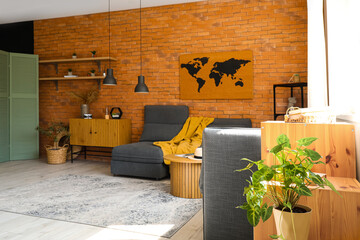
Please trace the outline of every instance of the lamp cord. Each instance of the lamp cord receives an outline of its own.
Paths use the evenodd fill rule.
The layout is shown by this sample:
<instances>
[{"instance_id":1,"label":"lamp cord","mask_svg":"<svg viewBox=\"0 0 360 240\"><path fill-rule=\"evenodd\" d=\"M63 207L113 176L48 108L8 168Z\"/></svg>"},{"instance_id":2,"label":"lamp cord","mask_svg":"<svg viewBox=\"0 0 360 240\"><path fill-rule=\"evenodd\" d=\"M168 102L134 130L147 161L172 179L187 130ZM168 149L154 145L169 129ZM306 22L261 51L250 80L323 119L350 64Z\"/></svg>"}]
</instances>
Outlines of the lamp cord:
<instances>
[{"instance_id":1,"label":"lamp cord","mask_svg":"<svg viewBox=\"0 0 360 240\"><path fill-rule=\"evenodd\" d=\"M108 19L109 35L109 56L108 61L109 65L109 69L111 69L110 53L110 0L108 0Z\"/></svg>"},{"instance_id":2,"label":"lamp cord","mask_svg":"<svg viewBox=\"0 0 360 240\"><path fill-rule=\"evenodd\" d=\"M142 6L141 4L141 0L140 1L140 74L142 77L142 17L141 10Z\"/></svg>"}]
</instances>

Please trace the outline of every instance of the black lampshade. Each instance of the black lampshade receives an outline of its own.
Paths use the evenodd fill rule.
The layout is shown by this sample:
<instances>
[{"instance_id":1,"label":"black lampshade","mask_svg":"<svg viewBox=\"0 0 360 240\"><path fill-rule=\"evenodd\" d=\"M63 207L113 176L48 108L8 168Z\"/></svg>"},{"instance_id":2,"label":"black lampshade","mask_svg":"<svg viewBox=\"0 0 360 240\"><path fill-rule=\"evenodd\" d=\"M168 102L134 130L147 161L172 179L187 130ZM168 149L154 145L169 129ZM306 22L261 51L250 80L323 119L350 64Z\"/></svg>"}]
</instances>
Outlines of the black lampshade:
<instances>
[{"instance_id":1,"label":"black lampshade","mask_svg":"<svg viewBox=\"0 0 360 240\"><path fill-rule=\"evenodd\" d=\"M140 75L139 77L138 75L138 83L135 88L135 92L140 93L148 93L149 91L149 90L145 83L145 79L144 76Z\"/></svg>"},{"instance_id":2,"label":"black lampshade","mask_svg":"<svg viewBox=\"0 0 360 240\"><path fill-rule=\"evenodd\" d=\"M117 85L116 79L114 78L113 73L113 69L107 69L107 73L105 79L103 81L103 85Z\"/></svg>"}]
</instances>

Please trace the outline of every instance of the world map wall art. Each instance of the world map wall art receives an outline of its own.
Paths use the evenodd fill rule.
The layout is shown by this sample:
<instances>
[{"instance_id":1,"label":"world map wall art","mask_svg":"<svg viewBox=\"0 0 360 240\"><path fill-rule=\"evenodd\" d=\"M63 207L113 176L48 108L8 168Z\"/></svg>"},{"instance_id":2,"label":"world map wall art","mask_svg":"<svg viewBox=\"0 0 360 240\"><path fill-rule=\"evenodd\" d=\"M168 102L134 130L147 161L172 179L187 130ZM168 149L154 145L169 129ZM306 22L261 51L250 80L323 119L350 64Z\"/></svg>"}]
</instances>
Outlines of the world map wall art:
<instances>
[{"instance_id":1,"label":"world map wall art","mask_svg":"<svg viewBox=\"0 0 360 240\"><path fill-rule=\"evenodd\" d=\"M251 50L247 50L245 51L210 53L204 53L181 55L180 58L180 99L251 99L253 96L253 55Z\"/></svg>"}]
</instances>

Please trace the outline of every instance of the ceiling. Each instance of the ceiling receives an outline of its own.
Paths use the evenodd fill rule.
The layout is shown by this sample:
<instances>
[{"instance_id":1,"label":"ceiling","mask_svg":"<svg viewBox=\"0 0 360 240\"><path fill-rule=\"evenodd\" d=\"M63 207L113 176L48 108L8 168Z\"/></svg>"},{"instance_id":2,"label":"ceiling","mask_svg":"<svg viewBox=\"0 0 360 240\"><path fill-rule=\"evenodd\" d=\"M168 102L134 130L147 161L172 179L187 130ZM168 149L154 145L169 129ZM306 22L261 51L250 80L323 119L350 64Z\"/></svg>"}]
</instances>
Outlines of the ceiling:
<instances>
[{"instance_id":1,"label":"ceiling","mask_svg":"<svg viewBox=\"0 0 360 240\"><path fill-rule=\"evenodd\" d=\"M64 17L104 12L108 11L108 0L0 0L0 24L28 21L44 19ZM110 4L111 11L117 11L122 10L135 9L140 7L140 0L111 0L111 6ZM202 1L204 0L141 0L142 7L150 7L185 3Z\"/></svg>"}]
</instances>

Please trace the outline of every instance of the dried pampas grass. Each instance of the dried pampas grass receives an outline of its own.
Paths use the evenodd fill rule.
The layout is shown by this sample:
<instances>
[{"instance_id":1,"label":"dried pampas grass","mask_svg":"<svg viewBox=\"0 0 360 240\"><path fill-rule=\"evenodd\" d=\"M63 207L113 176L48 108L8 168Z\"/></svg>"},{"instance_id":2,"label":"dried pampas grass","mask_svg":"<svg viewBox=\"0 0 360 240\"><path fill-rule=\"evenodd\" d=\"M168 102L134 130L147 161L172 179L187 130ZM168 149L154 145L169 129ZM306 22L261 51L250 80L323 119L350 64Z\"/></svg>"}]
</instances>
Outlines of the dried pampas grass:
<instances>
[{"instance_id":1,"label":"dried pampas grass","mask_svg":"<svg viewBox=\"0 0 360 240\"><path fill-rule=\"evenodd\" d=\"M97 87L95 87L91 89L80 93L76 93L72 91L69 94L73 97L77 99L83 103L84 104L90 104L94 102L98 99L99 93L99 91Z\"/></svg>"}]
</instances>

